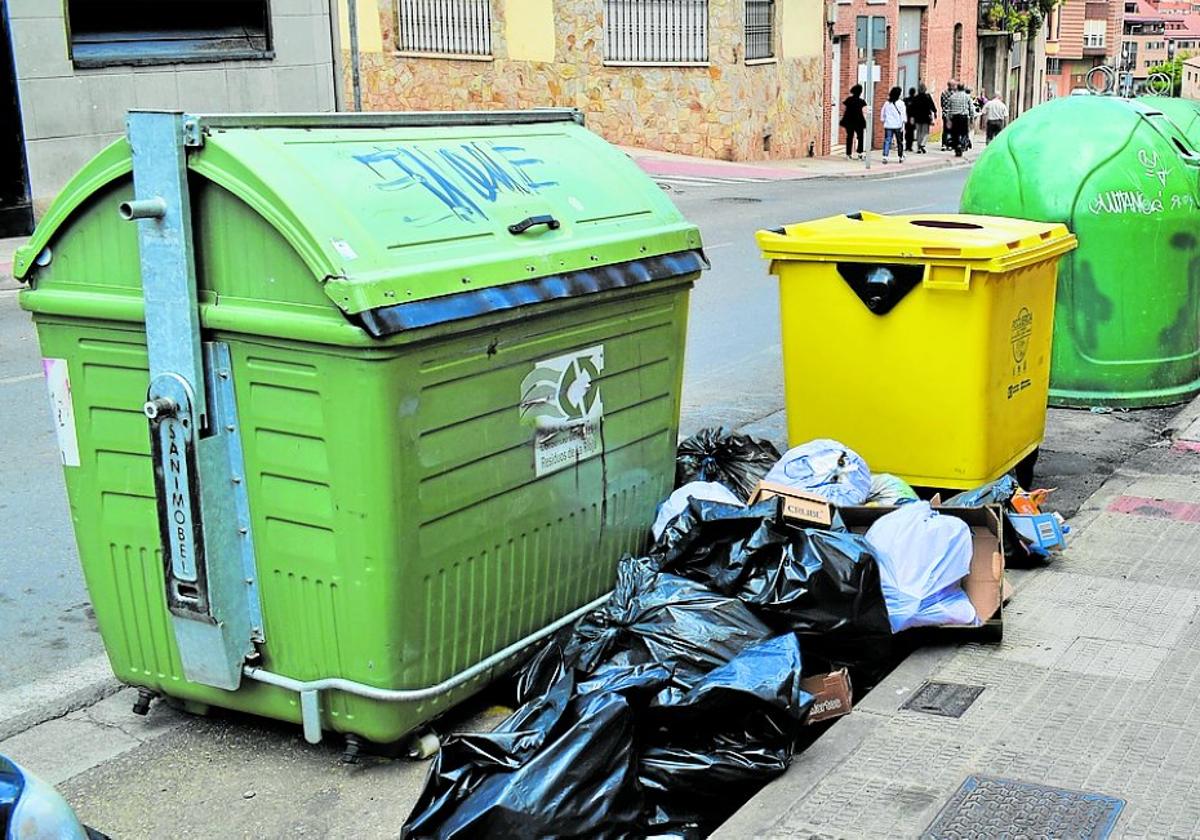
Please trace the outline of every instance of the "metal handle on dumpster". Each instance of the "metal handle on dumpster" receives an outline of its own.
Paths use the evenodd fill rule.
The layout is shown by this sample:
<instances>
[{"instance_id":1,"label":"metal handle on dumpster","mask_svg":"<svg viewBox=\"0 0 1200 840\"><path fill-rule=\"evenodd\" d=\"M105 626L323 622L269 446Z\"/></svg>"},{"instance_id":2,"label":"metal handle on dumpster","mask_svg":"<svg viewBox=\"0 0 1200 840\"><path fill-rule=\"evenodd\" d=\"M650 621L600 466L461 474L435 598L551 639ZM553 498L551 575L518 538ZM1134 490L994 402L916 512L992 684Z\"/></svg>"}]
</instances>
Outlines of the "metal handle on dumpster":
<instances>
[{"instance_id":1,"label":"metal handle on dumpster","mask_svg":"<svg viewBox=\"0 0 1200 840\"><path fill-rule=\"evenodd\" d=\"M528 217L521 221L508 226L509 232L514 235L519 235L524 233L533 227L541 225L545 225L549 230L556 230L560 228L560 222L551 215L547 214L532 216Z\"/></svg>"},{"instance_id":2,"label":"metal handle on dumpster","mask_svg":"<svg viewBox=\"0 0 1200 840\"><path fill-rule=\"evenodd\" d=\"M310 743L320 743L322 736L319 695L322 690L336 690L362 697L387 702L418 702L439 697L484 674L534 644L538 643L579 618L604 604L612 596L609 592L573 611L535 632L494 653L472 666L435 685L416 689L385 689L341 678L333 677L303 681L277 674L249 664L243 670L247 678L295 692L299 694L304 737Z\"/></svg>"}]
</instances>

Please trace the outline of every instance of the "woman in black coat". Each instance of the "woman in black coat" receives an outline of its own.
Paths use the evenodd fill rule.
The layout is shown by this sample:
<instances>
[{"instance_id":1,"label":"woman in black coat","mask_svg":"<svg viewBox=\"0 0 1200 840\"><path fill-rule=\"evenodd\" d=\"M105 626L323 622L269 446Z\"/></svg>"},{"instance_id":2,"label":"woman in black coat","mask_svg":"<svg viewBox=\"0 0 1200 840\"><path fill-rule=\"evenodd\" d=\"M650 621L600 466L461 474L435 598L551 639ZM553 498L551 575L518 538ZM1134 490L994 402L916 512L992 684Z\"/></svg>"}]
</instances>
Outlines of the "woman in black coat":
<instances>
[{"instance_id":1,"label":"woman in black coat","mask_svg":"<svg viewBox=\"0 0 1200 840\"><path fill-rule=\"evenodd\" d=\"M864 113L867 103L861 96L863 89L861 85L856 84L850 88L850 96L843 101L844 111L839 125L845 129L846 135L845 151L847 159L852 159L854 155L853 148L853 140L857 138L857 157L862 159L864 148L864 134L866 123Z\"/></svg>"}]
</instances>

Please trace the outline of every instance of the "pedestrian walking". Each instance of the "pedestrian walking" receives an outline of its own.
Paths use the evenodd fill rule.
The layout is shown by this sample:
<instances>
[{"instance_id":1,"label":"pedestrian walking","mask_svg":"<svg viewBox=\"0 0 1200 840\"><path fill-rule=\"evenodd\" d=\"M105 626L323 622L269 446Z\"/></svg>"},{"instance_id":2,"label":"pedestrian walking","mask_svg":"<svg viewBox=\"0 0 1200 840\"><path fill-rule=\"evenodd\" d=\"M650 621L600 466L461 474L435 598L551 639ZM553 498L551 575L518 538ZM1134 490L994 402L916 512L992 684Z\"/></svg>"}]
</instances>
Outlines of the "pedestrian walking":
<instances>
[{"instance_id":1,"label":"pedestrian walking","mask_svg":"<svg viewBox=\"0 0 1200 840\"><path fill-rule=\"evenodd\" d=\"M904 134L905 143L904 148L906 152L913 152L914 148L915 132L915 123L912 116L912 109L913 103L916 97L916 89L910 86L907 96L903 99L907 114L907 120L905 125Z\"/></svg>"},{"instance_id":2,"label":"pedestrian walking","mask_svg":"<svg viewBox=\"0 0 1200 840\"><path fill-rule=\"evenodd\" d=\"M843 101L844 111L840 123L846 134L845 153L848 160L854 157L853 146L854 140L857 139L857 157L862 160L864 148L864 132L866 125L866 121L864 113L867 103L861 96L863 89L861 85L856 84L850 88L850 96Z\"/></svg>"},{"instance_id":3,"label":"pedestrian walking","mask_svg":"<svg viewBox=\"0 0 1200 840\"><path fill-rule=\"evenodd\" d=\"M908 116L915 129L915 135L914 139L917 154L927 154L926 145L934 119L938 116L938 107L922 82L918 87L917 92L908 108Z\"/></svg>"},{"instance_id":4,"label":"pedestrian walking","mask_svg":"<svg viewBox=\"0 0 1200 840\"><path fill-rule=\"evenodd\" d=\"M970 138L970 124L973 114L973 105L964 85L960 83L947 101L943 114L949 117L951 146L955 153L956 157L961 157L965 149L969 148Z\"/></svg>"},{"instance_id":5,"label":"pedestrian walking","mask_svg":"<svg viewBox=\"0 0 1200 840\"><path fill-rule=\"evenodd\" d=\"M891 146L894 141L896 147L899 160L902 164L904 157L904 128L907 122L907 116L905 104L901 98L902 88L896 85L889 90L888 99L884 103L881 109L881 119L884 130L884 137L882 155L883 164L888 164L888 157Z\"/></svg>"},{"instance_id":6,"label":"pedestrian walking","mask_svg":"<svg viewBox=\"0 0 1200 840\"><path fill-rule=\"evenodd\" d=\"M952 147L952 137L951 133L952 129L948 106L949 100L956 88L956 80L950 79L940 96L940 108L942 115L942 124L941 147L941 151L949 151Z\"/></svg>"},{"instance_id":7,"label":"pedestrian walking","mask_svg":"<svg viewBox=\"0 0 1200 840\"><path fill-rule=\"evenodd\" d=\"M982 108L986 131L986 140L988 144L997 136L1004 127L1009 117L1009 111L1006 105L997 92Z\"/></svg>"}]
</instances>

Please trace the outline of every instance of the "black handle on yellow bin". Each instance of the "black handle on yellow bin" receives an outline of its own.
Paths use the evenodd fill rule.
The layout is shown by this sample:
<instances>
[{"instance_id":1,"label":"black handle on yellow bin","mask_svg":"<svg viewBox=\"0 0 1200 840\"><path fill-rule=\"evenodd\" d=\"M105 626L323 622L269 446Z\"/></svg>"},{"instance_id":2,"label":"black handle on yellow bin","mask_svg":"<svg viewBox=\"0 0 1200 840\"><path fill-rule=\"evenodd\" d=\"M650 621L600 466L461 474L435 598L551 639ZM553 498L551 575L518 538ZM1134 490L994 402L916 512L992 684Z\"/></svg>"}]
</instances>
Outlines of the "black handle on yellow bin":
<instances>
[{"instance_id":1,"label":"black handle on yellow bin","mask_svg":"<svg viewBox=\"0 0 1200 840\"><path fill-rule=\"evenodd\" d=\"M509 232L514 235L519 235L524 233L533 227L541 225L545 225L549 230L557 230L560 226L560 222L551 215L546 214L527 217L519 222L509 225L508 228Z\"/></svg>"},{"instance_id":2,"label":"black handle on yellow bin","mask_svg":"<svg viewBox=\"0 0 1200 840\"><path fill-rule=\"evenodd\" d=\"M926 269L925 265L839 262L836 267L843 279L872 313L879 316L887 314L916 286L922 282Z\"/></svg>"}]
</instances>

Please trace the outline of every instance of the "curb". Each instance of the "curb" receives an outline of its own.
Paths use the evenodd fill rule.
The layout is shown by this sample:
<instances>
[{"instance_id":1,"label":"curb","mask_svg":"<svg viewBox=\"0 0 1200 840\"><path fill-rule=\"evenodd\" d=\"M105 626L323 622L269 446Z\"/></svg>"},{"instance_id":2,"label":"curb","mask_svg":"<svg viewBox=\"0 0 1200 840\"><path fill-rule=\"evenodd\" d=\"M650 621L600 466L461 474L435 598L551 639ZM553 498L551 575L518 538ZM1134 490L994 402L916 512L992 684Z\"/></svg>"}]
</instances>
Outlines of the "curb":
<instances>
[{"instance_id":1,"label":"curb","mask_svg":"<svg viewBox=\"0 0 1200 840\"><path fill-rule=\"evenodd\" d=\"M976 161L978 157L967 160L952 158L918 166L905 168L901 165L885 167L879 160L873 161L872 169L830 174L783 170L789 173L788 177L773 177L766 181L752 182L754 186L759 187L777 183L791 183L812 181L873 180L883 180L906 177L913 177L963 166L970 168ZM665 173L654 173L643 169L643 173L652 180L669 179L675 176ZM731 179L728 184L721 183L720 186L737 185L742 182ZM713 173L712 178L722 178L720 174Z\"/></svg>"},{"instance_id":2,"label":"curb","mask_svg":"<svg viewBox=\"0 0 1200 840\"><path fill-rule=\"evenodd\" d=\"M40 724L92 705L119 691L123 686L112 673L107 656L100 655L63 670L52 677L0 692L0 742Z\"/></svg>"},{"instance_id":3,"label":"curb","mask_svg":"<svg viewBox=\"0 0 1200 840\"><path fill-rule=\"evenodd\" d=\"M1200 394L1194 398L1179 411L1163 431L1163 437L1172 440L1183 438L1191 440L1200 440L1200 428L1192 429L1200 419Z\"/></svg>"}]
</instances>

